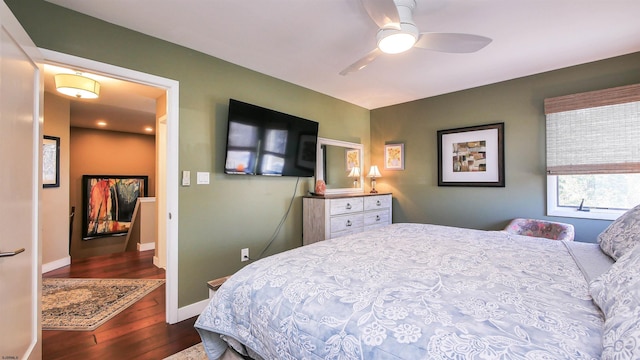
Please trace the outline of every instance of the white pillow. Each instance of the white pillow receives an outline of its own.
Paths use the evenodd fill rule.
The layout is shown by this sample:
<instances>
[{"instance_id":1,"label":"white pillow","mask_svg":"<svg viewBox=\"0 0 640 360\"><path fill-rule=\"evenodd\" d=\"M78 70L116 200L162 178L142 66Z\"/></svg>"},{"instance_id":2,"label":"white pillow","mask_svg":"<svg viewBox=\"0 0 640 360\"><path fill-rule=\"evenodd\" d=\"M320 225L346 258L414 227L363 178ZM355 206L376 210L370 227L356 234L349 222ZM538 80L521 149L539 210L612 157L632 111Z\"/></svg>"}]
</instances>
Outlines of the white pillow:
<instances>
[{"instance_id":1,"label":"white pillow","mask_svg":"<svg viewBox=\"0 0 640 360\"><path fill-rule=\"evenodd\" d=\"M598 237L598 242L602 250L611 257L616 260L631 250L636 244L640 243L640 204L625 213L609 225Z\"/></svg>"},{"instance_id":2,"label":"white pillow","mask_svg":"<svg viewBox=\"0 0 640 360\"><path fill-rule=\"evenodd\" d=\"M613 359L620 360L640 358L640 246L637 246L621 257L612 266L610 270L590 283L590 292L594 301L601 309L605 317L603 336L603 348L602 359Z\"/></svg>"}]
</instances>

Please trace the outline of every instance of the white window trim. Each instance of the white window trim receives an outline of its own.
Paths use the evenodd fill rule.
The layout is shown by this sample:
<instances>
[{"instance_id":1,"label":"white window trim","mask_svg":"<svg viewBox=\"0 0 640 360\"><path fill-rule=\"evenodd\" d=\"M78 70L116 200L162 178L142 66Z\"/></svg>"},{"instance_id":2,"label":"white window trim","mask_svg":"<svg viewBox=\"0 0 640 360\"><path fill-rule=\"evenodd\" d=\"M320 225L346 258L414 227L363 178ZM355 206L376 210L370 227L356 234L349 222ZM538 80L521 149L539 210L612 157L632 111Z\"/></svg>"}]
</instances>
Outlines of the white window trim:
<instances>
[{"instance_id":1,"label":"white window trim","mask_svg":"<svg viewBox=\"0 0 640 360\"><path fill-rule=\"evenodd\" d=\"M628 210L621 210L601 209L593 208L588 211L580 211L575 207L570 207L558 206L557 201L558 198L557 193L557 175L547 175L547 215L552 216L576 218L608 220L615 220Z\"/></svg>"}]
</instances>

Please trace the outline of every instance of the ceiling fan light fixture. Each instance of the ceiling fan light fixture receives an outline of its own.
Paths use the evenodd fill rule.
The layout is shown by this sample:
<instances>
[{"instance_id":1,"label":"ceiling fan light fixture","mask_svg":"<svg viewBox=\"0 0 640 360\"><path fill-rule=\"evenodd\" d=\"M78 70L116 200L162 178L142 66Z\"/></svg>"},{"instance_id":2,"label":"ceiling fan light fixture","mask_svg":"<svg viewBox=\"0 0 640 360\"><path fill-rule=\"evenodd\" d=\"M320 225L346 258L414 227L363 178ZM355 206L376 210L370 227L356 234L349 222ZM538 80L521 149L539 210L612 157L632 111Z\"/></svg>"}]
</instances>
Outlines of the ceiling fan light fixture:
<instances>
[{"instance_id":1,"label":"ceiling fan light fixture","mask_svg":"<svg viewBox=\"0 0 640 360\"><path fill-rule=\"evenodd\" d=\"M58 74L54 76L57 91L63 94L77 98L90 99L94 99L99 97L100 87L100 83L79 73L74 74Z\"/></svg>"},{"instance_id":2,"label":"ceiling fan light fixture","mask_svg":"<svg viewBox=\"0 0 640 360\"><path fill-rule=\"evenodd\" d=\"M407 23L401 23L401 30L391 29L382 29L378 32L377 37L378 42L377 44L380 51L389 54L396 54L404 52L412 48L418 39L418 30L415 25Z\"/></svg>"}]
</instances>

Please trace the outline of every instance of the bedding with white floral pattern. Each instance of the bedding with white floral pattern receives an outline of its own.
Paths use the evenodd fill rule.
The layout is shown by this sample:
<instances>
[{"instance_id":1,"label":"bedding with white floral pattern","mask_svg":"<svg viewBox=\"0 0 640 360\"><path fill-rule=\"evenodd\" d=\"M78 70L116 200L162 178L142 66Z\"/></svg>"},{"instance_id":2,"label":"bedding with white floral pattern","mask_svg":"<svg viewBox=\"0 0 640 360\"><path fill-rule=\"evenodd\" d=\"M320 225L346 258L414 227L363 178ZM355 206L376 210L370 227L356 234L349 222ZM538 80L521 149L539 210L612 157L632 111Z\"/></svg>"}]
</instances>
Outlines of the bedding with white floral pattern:
<instances>
[{"instance_id":1,"label":"bedding with white floral pattern","mask_svg":"<svg viewBox=\"0 0 640 360\"><path fill-rule=\"evenodd\" d=\"M610 224L598 237L597 241L604 252L616 260L632 250L636 245L640 243L640 205L638 205L627 211Z\"/></svg>"},{"instance_id":2,"label":"bedding with white floral pattern","mask_svg":"<svg viewBox=\"0 0 640 360\"><path fill-rule=\"evenodd\" d=\"M224 283L198 318L196 325L209 356L216 359L227 347L219 335L236 339L264 359L599 359L602 349L603 316L589 295L587 282L562 241L538 240L511 234L420 224L394 224L381 229L316 243L272 256L246 266Z\"/></svg>"},{"instance_id":3,"label":"bedding with white floral pattern","mask_svg":"<svg viewBox=\"0 0 640 360\"><path fill-rule=\"evenodd\" d=\"M602 359L613 360L640 359L640 306L640 246L635 246L631 251L620 257L610 270L591 282L590 291L596 304L600 307L606 318L603 332L603 348Z\"/></svg>"}]
</instances>

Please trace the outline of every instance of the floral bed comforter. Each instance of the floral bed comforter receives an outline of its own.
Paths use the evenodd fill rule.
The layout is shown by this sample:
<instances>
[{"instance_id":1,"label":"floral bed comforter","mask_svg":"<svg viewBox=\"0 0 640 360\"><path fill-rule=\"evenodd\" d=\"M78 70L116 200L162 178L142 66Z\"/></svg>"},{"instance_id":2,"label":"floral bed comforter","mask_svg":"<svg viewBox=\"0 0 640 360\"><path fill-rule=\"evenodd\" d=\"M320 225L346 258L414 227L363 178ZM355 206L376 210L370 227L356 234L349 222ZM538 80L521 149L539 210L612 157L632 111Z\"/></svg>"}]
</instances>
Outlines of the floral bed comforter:
<instances>
[{"instance_id":1,"label":"floral bed comforter","mask_svg":"<svg viewBox=\"0 0 640 360\"><path fill-rule=\"evenodd\" d=\"M394 224L378 230L320 242L275 255L253 263L232 276L216 293L195 324L210 358L219 357L228 345L220 337L236 339L247 347L253 357L271 359L599 359L602 348L603 316L589 295L587 281L562 242L484 231L420 224Z\"/></svg>"}]
</instances>

